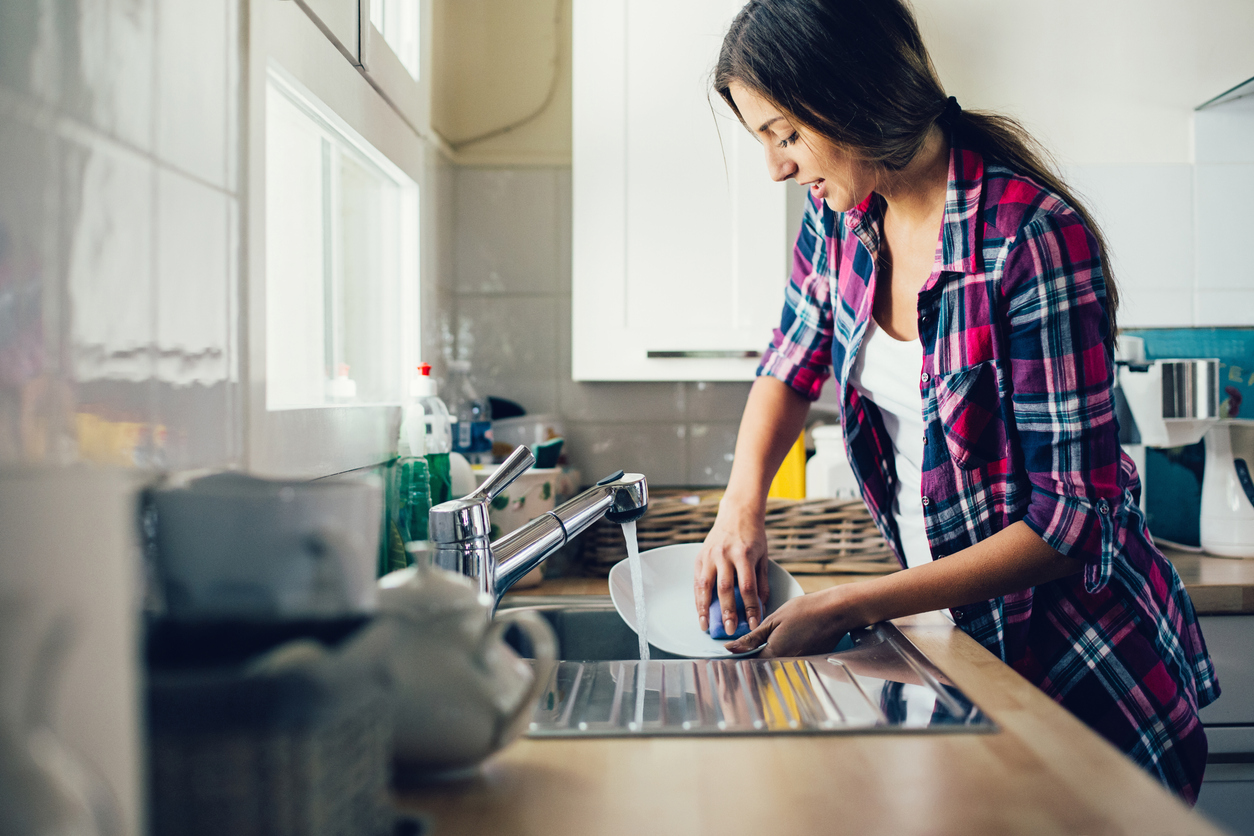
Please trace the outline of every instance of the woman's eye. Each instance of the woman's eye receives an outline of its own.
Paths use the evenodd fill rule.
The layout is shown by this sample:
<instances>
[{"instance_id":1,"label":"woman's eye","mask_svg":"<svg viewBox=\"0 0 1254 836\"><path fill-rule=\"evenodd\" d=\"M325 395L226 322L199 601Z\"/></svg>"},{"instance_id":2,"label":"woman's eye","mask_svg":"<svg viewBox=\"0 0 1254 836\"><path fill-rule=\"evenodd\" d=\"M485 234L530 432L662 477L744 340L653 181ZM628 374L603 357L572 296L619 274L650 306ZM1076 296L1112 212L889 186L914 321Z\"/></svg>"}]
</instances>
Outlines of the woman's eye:
<instances>
[{"instance_id":1,"label":"woman's eye","mask_svg":"<svg viewBox=\"0 0 1254 836\"><path fill-rule=\"evenodd\" d=\"M785 148L795 143L798 138L798 134L794 131L790 136L782 140L778 144L780 148Z\"/></svg>"}]
</instances>

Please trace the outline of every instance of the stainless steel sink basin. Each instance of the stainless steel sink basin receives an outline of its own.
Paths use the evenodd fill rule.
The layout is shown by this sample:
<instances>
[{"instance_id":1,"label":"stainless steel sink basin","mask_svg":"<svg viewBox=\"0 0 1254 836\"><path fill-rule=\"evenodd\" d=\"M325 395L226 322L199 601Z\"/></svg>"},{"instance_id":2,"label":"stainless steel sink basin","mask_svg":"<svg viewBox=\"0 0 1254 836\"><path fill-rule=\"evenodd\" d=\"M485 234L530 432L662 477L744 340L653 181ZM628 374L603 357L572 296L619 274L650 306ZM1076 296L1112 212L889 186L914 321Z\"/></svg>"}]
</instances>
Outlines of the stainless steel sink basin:
<instances>
[{"instance_id":1,"label":"stainless steel sink basin","mask_svg":"<svg viewBox=\"0 0 1254 836\"><path fill-rule=\"evenodd\" d=\"M531 737L876 732L979 732L996 730L988 718L891 624L879 624L851 633L833 653L794 659L692 660L653 650L650 662L640 663L636 636L617 614L608 597L509 597L502 602L501 612L527 608L545 617L558 635L561 661L553 667L532 719ZM532 653L520 633L507 637L523 657Z\"/></svg>"}]
</instances>

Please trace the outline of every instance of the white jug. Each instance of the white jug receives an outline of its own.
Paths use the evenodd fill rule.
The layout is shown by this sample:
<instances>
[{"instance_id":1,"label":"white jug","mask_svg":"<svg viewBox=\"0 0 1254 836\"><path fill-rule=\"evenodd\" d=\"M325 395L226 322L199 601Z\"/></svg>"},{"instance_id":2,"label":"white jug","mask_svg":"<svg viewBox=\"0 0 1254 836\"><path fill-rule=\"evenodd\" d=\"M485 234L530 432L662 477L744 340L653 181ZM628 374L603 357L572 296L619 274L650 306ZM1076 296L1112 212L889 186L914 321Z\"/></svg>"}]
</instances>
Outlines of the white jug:
<instances>
[{"instance_id":1,"label":"white jug","mask_svg":"<svg viewBox=\"0 0 1254 836\"><path fill-rule=\"evenodd\" d=\"M544 619L533 613L500 613L492 620L492 599L478 591L471 579L441 569L415 566L386 575L380 582L380 616L392 622L393 638L388 660L396 702L395 763L399 780L453 778L473 771L481 761L513 740L528 725L534 705L547 680L557 653L555 634ZM512 624L522 629L532 644L538 661L534 669L506 644L502 635Z\"/></svg>"}]
</instances>

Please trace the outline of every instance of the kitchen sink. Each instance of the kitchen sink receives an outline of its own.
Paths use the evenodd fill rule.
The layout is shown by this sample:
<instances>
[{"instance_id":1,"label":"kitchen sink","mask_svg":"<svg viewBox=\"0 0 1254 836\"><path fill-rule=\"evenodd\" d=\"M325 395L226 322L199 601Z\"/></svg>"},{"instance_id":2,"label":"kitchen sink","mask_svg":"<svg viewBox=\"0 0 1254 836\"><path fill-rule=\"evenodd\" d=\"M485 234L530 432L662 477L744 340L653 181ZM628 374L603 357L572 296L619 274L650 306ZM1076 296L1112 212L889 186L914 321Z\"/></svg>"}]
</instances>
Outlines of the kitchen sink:
<instances>
[{"instance_id":1,"label":"kitchen sink","mask_svg":"<svg viewBox=\"0 0 1254 836\"><path fill-rule=\"evenodd\" d=\"M996 729L984 713L956 687L894 626L886 622L851 632L832 653L792 659L686 659L652 648L650 662L640 662L636 635L617 614L608 596L506 596L500 612L530 610L544 617L557 633L560 661L550 669L528 731L531 737L634 736L880 732L988 732ZM507 639L524 658L533 653L521 631L509 631Z\"/></svg>"}]
</instances>

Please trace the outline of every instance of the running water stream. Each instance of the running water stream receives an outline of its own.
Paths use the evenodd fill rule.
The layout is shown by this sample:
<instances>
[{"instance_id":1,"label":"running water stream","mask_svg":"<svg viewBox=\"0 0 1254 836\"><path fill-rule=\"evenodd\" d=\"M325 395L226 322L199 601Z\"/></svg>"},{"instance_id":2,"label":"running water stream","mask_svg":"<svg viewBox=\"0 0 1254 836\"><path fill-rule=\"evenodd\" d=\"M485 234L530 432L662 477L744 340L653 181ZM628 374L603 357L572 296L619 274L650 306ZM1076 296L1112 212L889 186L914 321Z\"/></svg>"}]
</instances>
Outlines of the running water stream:
<instances>
[{"instance_id":1,"label":"running water stream","mask_svg":"<svg viewBox=\"0 0 1254 836\"><path fill-rule=\"evenodd\" d=\"M647 636L647 608L645 600L642 567L639 556L635 521L622 523L631 572L640 656L641 661L648 661L650 657Z\"/></svg>"}]
</instances>

